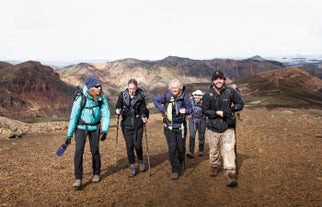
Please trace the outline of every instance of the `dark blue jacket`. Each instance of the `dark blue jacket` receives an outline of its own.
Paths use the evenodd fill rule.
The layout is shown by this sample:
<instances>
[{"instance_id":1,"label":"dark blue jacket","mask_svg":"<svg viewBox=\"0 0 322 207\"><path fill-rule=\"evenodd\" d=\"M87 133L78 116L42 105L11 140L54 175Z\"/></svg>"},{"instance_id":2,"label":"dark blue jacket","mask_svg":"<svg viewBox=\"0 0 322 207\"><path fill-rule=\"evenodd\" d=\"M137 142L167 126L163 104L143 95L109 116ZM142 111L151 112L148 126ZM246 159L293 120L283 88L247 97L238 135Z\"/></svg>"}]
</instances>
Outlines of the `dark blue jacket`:
<instances>
[{"instance_id":1,"label":"dark blue jacket","mask_svg":"<svg viewBox=\"0 0 322 207\"><path fill-rule=\"evenodd\" d=\"M181 128L182 123L186 123L186 118L185 120L186 115L188 115L192 113L192 109L189 97L186 96L183 89L182 93L175 100L175 107L172 114L172 124L166 117L165 120L164 120L167 126L172 126L173 129L177 129ZM165 114L167 110L167 108L173 95L169 90L166 94L160 94L155 96L152 100L152 101L157 109L163 114ZM178 112L180 108L185 108L185 114L183 115L179 114L181 113L176 113Z\"/></svg>"},{"instance_id":2,"label":"dark blue jacket","mask_svg":"<svg viewBox=\"0 0 322 207\"><path fill-rule=\"evenodd\" d=\"M202 101L197 104L197 102L196 104L194 100L192 97L191 104L191 105L193 109L193 111L190 117L190 119L194 119L199 120L206 121L206 116L204 114L202 107Z\"/></svg>"}]
</instances>

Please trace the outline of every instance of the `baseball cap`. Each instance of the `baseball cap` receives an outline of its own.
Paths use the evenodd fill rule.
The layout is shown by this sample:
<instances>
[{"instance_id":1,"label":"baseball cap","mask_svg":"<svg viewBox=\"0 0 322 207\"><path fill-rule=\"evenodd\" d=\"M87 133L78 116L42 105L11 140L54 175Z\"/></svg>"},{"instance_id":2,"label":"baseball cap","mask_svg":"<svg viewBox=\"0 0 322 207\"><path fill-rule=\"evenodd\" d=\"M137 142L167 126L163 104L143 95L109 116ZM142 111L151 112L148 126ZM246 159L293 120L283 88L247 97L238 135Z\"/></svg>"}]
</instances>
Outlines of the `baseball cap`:
<instances>
[{"instance_id":1,"label":"baseball cap","mask_svg":"<svg viewBox=\"0 0 322 207\"><path fill-rule=\"evenodd\" d=\"M222 71L219 70L214 72L212 77L212 81L216 79L218 77L223 78L225 80L226 79Z\"/></svg>"}]
</instances>

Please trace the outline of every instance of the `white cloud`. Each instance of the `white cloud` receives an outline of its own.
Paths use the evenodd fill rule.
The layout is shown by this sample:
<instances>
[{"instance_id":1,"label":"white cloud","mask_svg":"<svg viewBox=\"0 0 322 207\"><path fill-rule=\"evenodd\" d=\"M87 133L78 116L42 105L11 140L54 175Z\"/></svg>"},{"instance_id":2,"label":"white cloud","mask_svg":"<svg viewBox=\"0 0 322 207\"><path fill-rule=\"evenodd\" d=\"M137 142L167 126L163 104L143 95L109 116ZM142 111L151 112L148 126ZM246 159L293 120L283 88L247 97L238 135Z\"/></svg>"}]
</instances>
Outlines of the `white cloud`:
<instances>
[{"instance_id":1,"label":"white cloud","mask_svg":"<svg viewBox=\"0 0 322 207\"><path fill-rule=\"evenodd\" d=\"M2 27L0 31L0 59L70 60L91 59L119 59L129 57L144 59L161 59L169 55L173 55L198 59L222 57L246 57L258 54L264 56L304 54L321 54L322 48L322 11L322 2L313 0L272 0L268 1L246 0L242 1L236 0L221 1L217 0L110 0L68 0L64 1L54 0L1 0L0 5L3 11L0 15Z\"/></svg>"}]
</instances>

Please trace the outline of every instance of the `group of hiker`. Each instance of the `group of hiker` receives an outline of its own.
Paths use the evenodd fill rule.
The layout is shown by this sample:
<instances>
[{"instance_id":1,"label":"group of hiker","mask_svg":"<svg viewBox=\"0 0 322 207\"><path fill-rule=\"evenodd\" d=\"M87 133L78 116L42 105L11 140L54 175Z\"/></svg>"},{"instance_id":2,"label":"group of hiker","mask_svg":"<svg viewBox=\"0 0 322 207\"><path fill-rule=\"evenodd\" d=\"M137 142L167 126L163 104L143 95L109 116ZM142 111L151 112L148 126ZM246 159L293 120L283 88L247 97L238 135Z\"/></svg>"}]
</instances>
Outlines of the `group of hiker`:
<instances>
[{"instance_id":1,"label":"group of hiker","mask_svg":"<svg viewBox=\"0 0 322 207\"><path fill-rule=\"evenodd\" d=\"M212 76L210 89L204 93L200 90L193 91L192 97L185 92L185 88L179 79L171 79L168 84L168 91L164 94L159 94L153 97L152 101L154 105L162 115L164 135L167 141L169 162L171 166L171 179L176 180L183 173L185 166L185 156L191 159L195 158L195 138L198 133L198 156L204 156L205 133L207 128L209 143L210 176L217 176L218 172L223 169L227 178L227 187L237 187L236 156L236 120L235 113L243 109L244 104L239 93L225 83L226 78L221 71L215 71ZM101 162L99 148L99 140L105 141L110 125L110 111L107 99L103 92L100 81L95 77L90 77L85 80L85 84L82 90L82 95L75 99L72 108L65 145L69 145L75 132L75 143L74 166L75 181L73 187L78 189L82 186L83 172L83 156L86 139L88 136L92 155L93 183L100 182ZM139 171L144 172L146 168L143 157L142 140L145 126L148 122L149 116L144 91L139 87L136 79L129 79L127 88L118 95L115 112L117 116L121 118L121 127L126 146L128 161L130 166L129 177L134 177ZM189 147L186 155L186 138L189 129ZM137 170L136 161L138 165Z\"/></svg>"}]
</instances>

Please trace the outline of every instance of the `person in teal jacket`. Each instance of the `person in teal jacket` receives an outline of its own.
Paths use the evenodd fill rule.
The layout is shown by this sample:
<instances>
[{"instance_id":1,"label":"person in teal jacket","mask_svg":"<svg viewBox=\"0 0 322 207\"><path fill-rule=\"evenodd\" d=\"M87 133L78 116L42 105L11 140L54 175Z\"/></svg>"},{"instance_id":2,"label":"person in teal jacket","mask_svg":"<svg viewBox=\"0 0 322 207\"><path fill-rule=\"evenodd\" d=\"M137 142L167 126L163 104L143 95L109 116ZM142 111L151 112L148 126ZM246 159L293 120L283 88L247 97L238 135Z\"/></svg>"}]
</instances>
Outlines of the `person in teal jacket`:
<instances>
[{"instance_id":1,"label":"person in teal jacket","mask_svg":"<svg viewBox=\"0 0 322 207\"><path fill-rule=\"evenodd\" d=\"M93 178L93 182L95 183L100 181L101 164L99 148L99 140L103 141L105 140L109 129L110 121L110 111L106 96L103 93L102 88L98 79L94 77L90 77L85 80L85 85L83 88L83 95L76 97L73 103L68 129L66 141L65 145L71 144L71 140L75 131L75 144L74 165L75 181L73 185L74 188L80 188L82 184L83 172L83 156L85 144L87 136L89 137L90 147L92 158Z\"/></svg>"}]
</instances>

